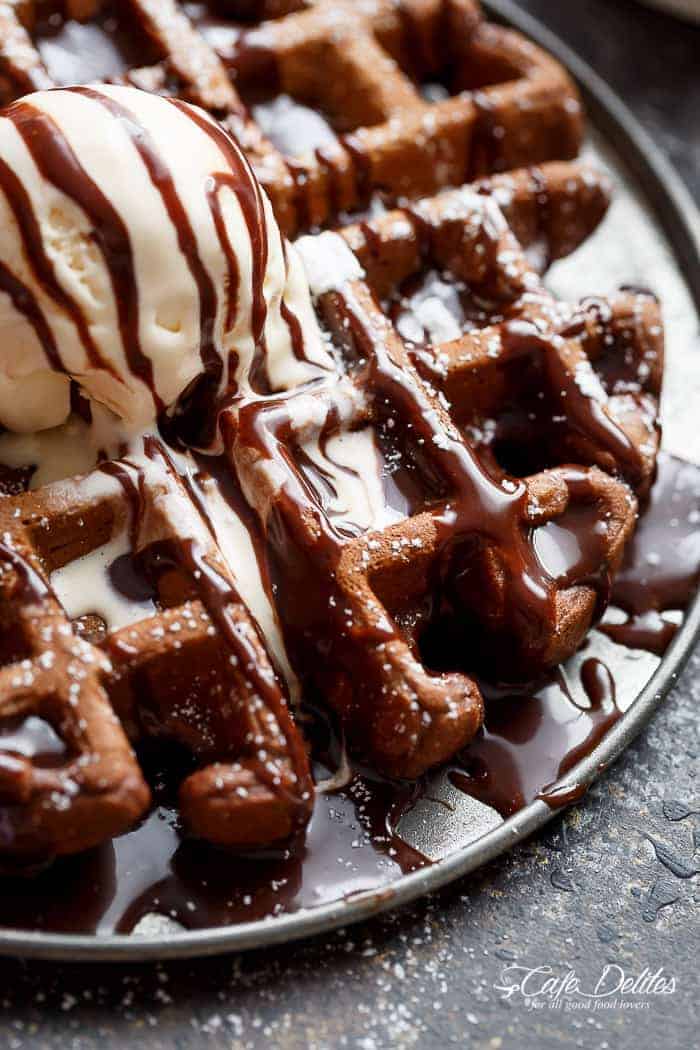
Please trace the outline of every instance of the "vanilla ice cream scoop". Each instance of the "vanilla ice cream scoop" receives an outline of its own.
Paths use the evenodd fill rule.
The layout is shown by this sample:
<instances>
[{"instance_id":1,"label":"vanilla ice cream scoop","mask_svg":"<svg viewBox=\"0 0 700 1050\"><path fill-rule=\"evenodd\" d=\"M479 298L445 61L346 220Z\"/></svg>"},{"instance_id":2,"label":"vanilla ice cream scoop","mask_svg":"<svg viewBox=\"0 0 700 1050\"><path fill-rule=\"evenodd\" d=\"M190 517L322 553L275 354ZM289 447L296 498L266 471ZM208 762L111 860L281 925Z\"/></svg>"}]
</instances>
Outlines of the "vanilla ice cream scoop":
<instances>
[{"instance_id":1,"label":"vanilla ice cream scoop","mask_svg":"<svg viewBox=\"0 0 700 1050\"><path fill-rule=\"evenodd\" d=\"M327 367L301 264L282 238L268 201L238 147L216 122L194 106L123 87L61 89L31 94L4 110L0 118L0 424L24 434L56 426L70 415L70 380L74 379L87 397L105 406L130 427L146 426L163 413L176 411L185 403L215 407L217 397L293 387ZM207 401L192 395L197 383L208 391Z\"/></svg>"}]
</instances>

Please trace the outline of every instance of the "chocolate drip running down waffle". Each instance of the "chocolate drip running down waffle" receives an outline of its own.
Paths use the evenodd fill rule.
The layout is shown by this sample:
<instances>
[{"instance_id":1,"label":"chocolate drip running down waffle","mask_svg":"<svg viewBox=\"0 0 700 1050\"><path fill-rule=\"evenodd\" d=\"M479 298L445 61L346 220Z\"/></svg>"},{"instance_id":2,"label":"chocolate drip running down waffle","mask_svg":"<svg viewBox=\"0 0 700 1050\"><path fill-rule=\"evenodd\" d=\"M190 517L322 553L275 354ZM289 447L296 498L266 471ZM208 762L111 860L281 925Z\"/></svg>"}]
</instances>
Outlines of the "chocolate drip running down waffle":
<instances>
[{"instance_id":1,"label":"chocolate drip running down waffle","mask_svg":"<svg viewBox=\"0 0 700 1050\"><path fill-rule=\"evenodd\" d=\"M278 605L297 664L308 669L350 735L378 770L409 778L446 759L473 736L481 720L481 697L473 681L459 673L432 674L419 659L421 634L443 614L462 625L464 641L498 661L501 674L532 675L574 653L606 598L606 589L635 523L637 505L627 485L600 470L600 466L645 492L653 472L657 446L656 415L661 348L658 308L652 297L630 297L571 306L553 301L532 271L492 196L466 189L343 231L342 241L354 248L344 263L341 238L331 233L298 242L322 318L350 364L344 378L326 392L299 393L284 403L255 403L243 407L229 436L233 463L247 492L270 480L262 523L279 565ZM372 427L388 463L399 462L395 483L404 489L396 522L384 527L372 515L359 527L334 507L336 493L323 494L343 437L349 442ZM462 334L421 347L403 342L391 322L391 300L403 283L434 270L452 275L453 289L466 289ZM517 212L541 201L575 200L580 234L603 208L604 189L586 169L558 168L537 174L519 173L499 186ZM542 470L518 480L501 468L495 446L500 420L515 405L523 407L527 429L519 438ZM588 349L625 355L625 363L606 391L588 356ZM547 554L553 528L570 534L578 557L569 564ZM446 662L460 663L453 650Z\"/></svg>"},{"instance_id":2,"label":"chocolate drip running down waffle","mask_svg":"<svg viewBox=\"0 0 700 1050\"><path fill-rule=\"evenodd\" d=\"M0 100L10 101L27 92L57 84L116 81L195 102L217 117L240 140L270 198L284 233L291 237L377 203L428 196L444 186L458 186L478 176L577 155L582 135L581 109L574 86L556 61L512 31L483 22L474 0L320 0L316 3L195 3L179 6L172 0L116 0L110 5L81 0L56 9L29 2L0 8ZM252 16L275 18L259 25L235 20Z\"/></svg>"},{"instance_id":3,"label":"chocolate drip running down waffle","mask_svg":"<svg viewBox=\"0 0 700 1050\"><path fill-rule=\"evenodd\" d=\"M316 688L337 712L351 745L383 773L411 778L454 755L478 731L483 715L480 689L464 668L479 650L487 665L496 648L499 672L532 673L561 661L576 649L601 608L637 516L632 488L643 494L653 473L662 346L658 307L653 297L638 294L571 305L552 300L525 255L552 260L577 246L597 224L607 205L607 184L583 165L557 164L494 178L355 226L298 241L322 322L336 350L337 372L281 394L250 395L220 415L226 453L206 465L149 438L141 456L102 464L85 478L2 500L2 646L1 714L8 743L0 764L4 857L22 862L85 848L130 826L147 804L147 791L124 734L136 743L152 736L177 741L194 755L195 767L180 788L180 813L190 832L221 844L248 847L277 842L303 827L311 812L313 790L303 738L286 708L283 659L243 600L205 508L203 472L226 477L229 503L248 534L301 686ZM89 615L71 623L57 601L58 574L119 537L119 559L137 579L128 624L117 630ZM426 666L422 643L442 623L459 630L444 673ZM526 455L528 470L517 472L506 450L515 441ZM377 477L362 472L370 450ZM360 485L365 502L343 498Z\"/></svg>"}]
</instances>

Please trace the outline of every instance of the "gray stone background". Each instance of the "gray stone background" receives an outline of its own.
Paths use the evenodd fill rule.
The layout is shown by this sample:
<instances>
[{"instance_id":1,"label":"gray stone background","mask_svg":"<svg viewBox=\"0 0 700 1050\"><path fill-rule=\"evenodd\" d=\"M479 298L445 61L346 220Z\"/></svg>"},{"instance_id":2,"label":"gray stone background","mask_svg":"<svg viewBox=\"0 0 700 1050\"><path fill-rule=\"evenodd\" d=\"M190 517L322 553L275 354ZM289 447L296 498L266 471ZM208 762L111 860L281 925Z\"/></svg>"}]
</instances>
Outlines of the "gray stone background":
<instances>
[{"instance_id":1,"label":"gray stone background","mask_svg":"<svg viewBox=\"0 0 700 1050\"><path fill-rule=\"evenodd\" d=\"M0 1047L47 1047L242 1048L246 1047L323 1048L445 1047L504 1048L691 1048L700 1045L697 906L700 893L700 786L697 782L700 651L652 725L579 805L556 819L536 838L472 876L414 907L385 918L298 945L207 961L144 967L0 963ZM523 0L522 6L543 19L597 69L626 100L700 200L700 31L622 0ZM507 1001L496 988L505 967L514 963L527 968L549 966L558 977L573 969L584 989L595 984L607 964L634 976L661 968L676 980L673 994L627 997L648 1007L605 1010L551 1008L541 996L530 1002L516 991Z\"/></svg>"}]
</instances>

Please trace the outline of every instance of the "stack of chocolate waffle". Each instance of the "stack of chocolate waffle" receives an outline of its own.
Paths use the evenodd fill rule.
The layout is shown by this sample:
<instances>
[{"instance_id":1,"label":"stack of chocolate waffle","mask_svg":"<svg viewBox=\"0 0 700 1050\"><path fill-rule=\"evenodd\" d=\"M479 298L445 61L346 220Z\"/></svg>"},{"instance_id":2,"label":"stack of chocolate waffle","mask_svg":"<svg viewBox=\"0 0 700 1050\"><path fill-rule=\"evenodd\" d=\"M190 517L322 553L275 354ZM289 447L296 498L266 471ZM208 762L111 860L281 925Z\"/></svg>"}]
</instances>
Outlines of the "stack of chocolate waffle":
<instances>
[{"instance_id":1,"label":"stack of chocolate waffle","mask_svg":"<svg viewBox=\"0 0 700 1050\"><path fill-rule=\"evenodd\" d=\"M607 180L576 160L582 121L576 92L558 64L516 34L486 23L472 0L423 0L174 6L169 0L127 0L109 7L8 5L0 13L0 82L6 101L64 78L87 80L67 43L72 26L109 38L112 58L144 49L147 61L93 74L197 102L238 138L270 196L282 229L297 240L332 365L321 378L281 392L259 382L218 416L224 451L208 458L152 434L139 455L101 462L91 474L0 500L0 852L8 868L83 850L130 827L149 805L149 793L131 745L154 737L174 740L192 755L192 769L179 788L182 820L194 836L246 850L287 840L302 831L312 811L314 790L299 708L312 692L335 710L353 752L387 776L413 778L452 757L480 730L484 705L472 672L499 678L531 677L573 654L602 610L655 469L664 345L658 303L647 293L629 292L569 305L551 297L540 273L590 235L606 212ZM63 582L74 566L100 576L100 596L78 610L61 601ZM283 155L273 142L278 114L311 131L293 155ZM239 581L250 550L264 596L256 605ZM212 512L211 488L226 509L229 533ZM255 25L252 7L276 20ZM104 588L118 592L117 614Z\"/></svg>"}]
</instances>

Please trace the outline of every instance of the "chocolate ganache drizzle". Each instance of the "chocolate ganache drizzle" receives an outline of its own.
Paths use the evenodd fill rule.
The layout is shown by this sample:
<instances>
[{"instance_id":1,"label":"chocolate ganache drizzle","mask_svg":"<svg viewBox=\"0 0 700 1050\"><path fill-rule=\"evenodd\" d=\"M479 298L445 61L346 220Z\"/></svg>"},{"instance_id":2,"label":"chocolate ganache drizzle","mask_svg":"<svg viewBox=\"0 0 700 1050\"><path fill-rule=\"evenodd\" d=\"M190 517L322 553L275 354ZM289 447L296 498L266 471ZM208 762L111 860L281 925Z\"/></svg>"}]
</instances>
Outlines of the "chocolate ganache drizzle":
<instances>
[{"instance_id":1,"label":"chocolate ganache drizzle","mask_svg":"<svg viewBox=\"0 0 700 1050\"><path fill-rule=\"evenodd\" d=\"M425 793L431 794L430 779L422 778L413 783L383 780L356 765L347 785L331 793L317 795L313 816L302 845L287 847L267 855L230 858L185 836L178 818L174 784L191 763L178 749L143 744L139 756L155 791L156 805L142 825L85 855L60 859L51 869L30 879L4 879L0 918L3 926L58 931L130 932L150 913L158 913L190 929L246 921L314 906L360 890L379 887L427 862L396 835L399 818ZM621 713L616 703L614 676L597 657L586 657L580 665L583 693L571 699L571 680L556 672L544 682L509 690L481 683L486 695L486 727L450 768L450 777L455 786L507 816L542 794L552 806L574 802L582 790L567 782L566 771L589 750ZM649 559L666 533L668 498L687 536L700 513L700 471L668 456L661 456L657 488L666 498L650 498L649 528L642 534L643 546L631 547L623 571L627 582L647 580L651 599L666 605L666 575L674 576L673 608L684 608L695 590L700 572L699 552L678 561L666 545L651 573ZM315 778L322 783L340 760L340 739L336 721L321 709L310 709L306 732L313 751ZM18 746L60 760L60 745L40 726L28 726ZM224 462L204 456L203 467L231 475ZM564 788L547 788L563 779Z\"/></svg>"},{"instance_id":2,"label":"chocolate ganache drizzle","mask_svg":"<svg viewBox=\"0 0 700 1050\"><path fill-rule=\"evenodd\" d=\"M139 297L129 234L121 216L98 186L85 170L56 122L32 107L31 103L17 102L7 112L7 119L11 120L26 144L37 167L45 179L77 204L88 216L109 270L119 311L119 320L124 345L127 349L129 368L150 388L158 410L163 405L155 390L151 362L141 349L139 329ZM35 221L28 220L24 232L24 243L37 275L46 283L62 305L70 311L79 329L91 362L100 367L111 367L99 353L89 332L88 324L79 304L64 294L55 278L51 281L51 266L42 250L42 238ZM32 216L31 203L25 198L14 213Z\"/></svg>"}]
</instances>

